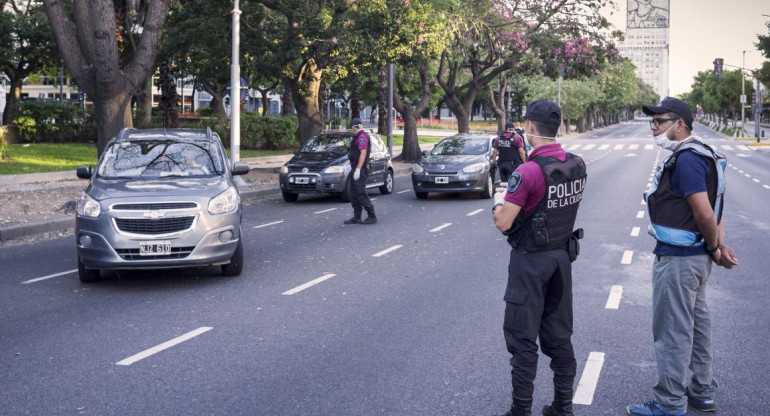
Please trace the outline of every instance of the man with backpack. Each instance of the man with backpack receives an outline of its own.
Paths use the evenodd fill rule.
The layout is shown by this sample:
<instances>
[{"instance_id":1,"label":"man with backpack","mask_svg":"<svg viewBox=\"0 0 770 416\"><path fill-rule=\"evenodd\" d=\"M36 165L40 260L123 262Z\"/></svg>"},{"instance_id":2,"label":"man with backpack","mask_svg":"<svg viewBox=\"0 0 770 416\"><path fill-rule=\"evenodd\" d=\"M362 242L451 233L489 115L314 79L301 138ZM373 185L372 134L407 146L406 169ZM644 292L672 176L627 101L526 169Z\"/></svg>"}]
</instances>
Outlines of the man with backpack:
<instances>
[{"instance_id":1,"label":"man with backpack","mask_svg":"<svg viewBox=\"0 0 770 416\"><path fill-rule=\"evenodd\" d=\"M521 136L514 131L514 124L508 121L505 126L505 131L493 141L493 152L492 159L498 166L502 183L507 183L511 175L517 167L526 161L525 145Z\"/></svg>"}]
</instances>

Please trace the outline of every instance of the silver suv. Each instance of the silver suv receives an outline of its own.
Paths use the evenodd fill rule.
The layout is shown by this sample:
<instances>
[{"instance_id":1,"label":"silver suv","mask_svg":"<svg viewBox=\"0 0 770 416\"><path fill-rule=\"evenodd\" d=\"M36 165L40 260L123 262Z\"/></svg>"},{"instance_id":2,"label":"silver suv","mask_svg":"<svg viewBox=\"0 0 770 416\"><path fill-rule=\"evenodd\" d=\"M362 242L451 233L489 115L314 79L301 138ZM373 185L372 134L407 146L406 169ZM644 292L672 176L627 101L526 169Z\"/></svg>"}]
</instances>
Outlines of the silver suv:
<instances>
[{"instance_id":1,"label":"silver suv","mask_svg":"<svg viewBox=\"0 0 770 416\"><path fill-rule=\"evenodd\" d=\"M94 171L88 165L77 168L77 177L91 181L77 200L76 235L79 277L84 283L100 279L100 269L154 269L197 266L220 265L223 275L239 275L243 267L243 247L240 227L242 214L241 199L232 175L248 174L249 166L238 161L231 168L219 137L210 130L168 129L140 130L127 127L108 143Z\"/></svg>"}]
</instances>

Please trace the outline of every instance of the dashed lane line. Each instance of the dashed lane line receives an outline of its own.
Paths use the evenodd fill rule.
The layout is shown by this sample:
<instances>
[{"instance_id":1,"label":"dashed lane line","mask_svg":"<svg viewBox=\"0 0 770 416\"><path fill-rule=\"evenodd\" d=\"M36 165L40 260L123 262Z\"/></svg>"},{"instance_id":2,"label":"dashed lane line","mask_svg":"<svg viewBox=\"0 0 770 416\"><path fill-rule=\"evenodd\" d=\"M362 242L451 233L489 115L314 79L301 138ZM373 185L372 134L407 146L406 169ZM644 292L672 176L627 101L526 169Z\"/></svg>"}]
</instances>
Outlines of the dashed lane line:
<instances>
[{"instance_id":1,"label":"dashed lane line","mask_svg":"<svg viewBox=\"0 0 770 416\"><path fill-rule=\"evenodd\" d=\"M581 145L574 145L570 146L567 150L571 151L574 150L575 150L581 147Z\"/></svg>"},{"instance_id":2,"label":"dashed lane line","mask_svg":"<svg viewBox=\"0 0 770 416\"><path fill-rule=\"evenodd\" d=\"M604 309L615 309L615 310L619 309L620 302L622 297L623 290L623 286L617 285L612 286Z\"/></svg>"},{"instance_id":3,"label":"dashed lane line","mask_svg":"<svg viewBox=\"0 0 770 416\"><path fill-rule=\"evenodd\" d=\"M337 208L331 208L329 209L323 210L315 212L313 213L315 214L319 214L333 211L339 209Z\"/></svg>"},{"instance_id":4,"label":"dashed lane line","mask_svg":"<svg viewBox=\"0 0 770 416\"><path fill-rule=\"evenodd\" d=\"M486 210L483 209L477 209L465 215L468 216L472 216L482 212Z\"/></svg>"},{"instance_id":5,"label":"dashed lane line","mask_svg":"<svg viewBox=\"0 0 770 416\"><path fill-rule=\"evenodd\" d=\"M624 145L622 144L618 144L614 146L614 150L622 150L624 147Z\"/></svg>"},{"instance_id":6,"label":"dashed lane line","mask_svg":"<svg viewBox=\"0 0 770 416\"><path fill-rule=\"evenodd\" d=\"M747 146L743 145L739 145L735 147L740 150L749 151L752 149Z\"/></svg>"},{"instance_id":7,"label":"dashed lane line","mask_svg":"<svg viewBox=\"0 0 770 416\"><path fill-rule=\"evenodd\" d=\"M647 150L653 150L653 145L651 144L647 144L644 149Z\"/></svg>"},{"instance_id":8,"label":"dashed lane line","mask_svg":"<svg viewBox=\"0 0 770 416\"><path fill-rule=\"evenodd\" d=\"M631 250L625 250L621 261L621 264L627 265L631 264L633 256L633 251Z\"/></svg>"},{"instance_id":9,"label":"dashed lane line","mask_svg":"<svg viewBox=\"0 0 770 416\"><path fill-rule=\"evenodd\" d=\"M598 352L592 351L589 355L584 368L573 399L573 404L586 405L592 405L593 398L604 362L605 356L604 352Z\"/></svg>"},{"instance_id":10,"label":"dashed lane line","mask_svg":"<svg viewBox=\"0 0 770 416\"><path fill-rule=\"evenodd\" d=\"M385 255L402 247L404 246L402 245L396 245L389 248L379 252L372 255L372 257L380 257Z\"/></svg>"},{"instance_id":11,"label":"dashed lane line","mask_svg":"<svg viewBox=\"0 0 770 416\"><path fill-rule=\"evenodd\" d=\"M631 232L630 235L630 236L634 237L638 237L640 233L641 229L640 227L633 227Z\"/></svg>"},{"instance_id":12,"label":"dashed lane line","mask_svg":"<svg viewBox=\"0 0 770 416\"><path fill-rule=\"evenodd\" d=\"M336 274L328 273L327 274L301 285L282 293L282 295L293 295L313 286L331 278L337 275Z\"/></svg>"},{"instance_id":13,"label":"dashed lane line","mask_svg":"<svg viewBox=\"0 0 770 416\"><path fill-rule=\"evenodd\" d=\"M279 220L281 221L277 221L259 225L253 227L254 229L266 227L279 224L284 222L284 220Z\"/></svg>"},{"instance_id":14,"label":"dashed lane line","mask_svg":"<svg viewBox=\"0 0 770 416\"><path fill-rule=\"evenodd\" d=\"M442 225L430 230L429 232L437 232L452 225L452 223L446 223Z\"/></svg>"},{"instance_id":15,"label":"dashed lane line","mask_svg":"<svg viewBox=\"0 0 770 416\"><path fill-rule=\"evenodd\" d=\"M608 144L604 144L600 146L598 150L605 150L609 149L610 145Z\"/></svg>"},{"instance_id":16,"label":"dashed lane line","mask_svg":"<svg viewBox=\"0 0 770 416\"><path fill-rule=\"evenodd\" d=\"M410 192L413 190L405 190L397 192L397 194L401 194L403 193Z\"/></svg>"},{"instance_id":17,"label":"dashed lane line","mask_svg":"<svg viewBox=\"0 0 770 416\"><path fill-rule=\"evenodd\" d=\"M639 219L640 219L644 218L645 212L646 211L638 211L636 218ZM648 188L650 185L651 184L648 184Z\"/></svg>"},{"instance_id":18,"label":"dashed lane line","mask_svg":"<svg viewBox=\"0 0 770 416\"><path fill-rule=\"evenodd\" d=\"M629 146L629 150L634 150L638 149L639 145L637 144L632 144L630 145Z\"/></svg>"},{"instance_id":19,"label":"dashed lane line","mask_svg":"<svg viewBox=\"0 0 770 416\"><path fill-rule=\"evenodd\" d=\"M22 282L20 283L23 284L28 284L57 277L73 273L78 271L78 269L72 269L74 270L70 270L63 272L57 273L41 277L32 279Z\"/></svg>"},{"instance_id":20,"label":"dashed lane line","mask_svg":"<svg viewBox=\"0 0 770 416\"><path fill-rule=\"evenodd\" d=\"M141 352L116 363L116 365L127 366L162 351L188 340L211 330L214 327L201 327L171 340Z\"/></svg>"},{"instance_id":21,"label":"dashed lane line","mask_svg":"<svg viewBox=\"0 0 770 416\"><path fill-rule=\"evenodd\" d=\"M734 150L732 146L726 145L725 145L720 146L725 150Z\"/></svg>"},{"instance_id":22,"label":"dashed lane line","mask_svg":"<svg viewBox=\"0 0 770 416\"><path fill-rule=\"evenodd\" d=\"M752 180L757 183L761 182L760 181L759 179L753 178Z\"/></svg>"},{"instance_id":23,"label":"dashed lane line","mask_svg":"<svg viewBox=\"0 0 770 416\"><path fill-rule=\"evenodd\" d=\"M590 144L585 146L584 145L583 150L589 150L593 149L596 145L594 144Z\"/></svg>"},{"instance_id":24,"label":"dashed lane line","mask_svg":"<svg viewBox=\"0 0 770 416\"><path fill-rule=\"evenodd\" d=\"M763 185L764 188L769 189L770 189L770 185Z\"/></svg>"}]
</instances>

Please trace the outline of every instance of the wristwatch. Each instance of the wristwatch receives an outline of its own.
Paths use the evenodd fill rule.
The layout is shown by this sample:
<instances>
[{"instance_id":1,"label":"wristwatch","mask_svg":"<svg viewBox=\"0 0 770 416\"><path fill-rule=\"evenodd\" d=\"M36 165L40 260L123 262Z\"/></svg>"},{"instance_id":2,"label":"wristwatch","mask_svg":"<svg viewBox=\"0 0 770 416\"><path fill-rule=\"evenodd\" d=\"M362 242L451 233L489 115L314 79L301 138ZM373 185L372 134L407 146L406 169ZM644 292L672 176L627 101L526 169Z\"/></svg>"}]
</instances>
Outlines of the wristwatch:
<instances>
[{"instance_id":1,"label":"wristwatch","mask_svg":"<svg viewBox=\"0 0 770 416\"><path fill-rule=\"evenodd\" d=\"M502 203L497 203L493 205L492 209L493 215L497 207L505 205Z\"/></svg>"},{"instance_id":2,"label":"wristwatch","mask_svg":"<svg viewBox=\"0 0 770 416\"><path fill-rule=\"evenodd\" d=\"M720 247L719 242L715 247L711 248L710 249L707 245L706 247L706 251L709 253L707 254L711 254L718 250Z\"/></svg>"}]
</instances>

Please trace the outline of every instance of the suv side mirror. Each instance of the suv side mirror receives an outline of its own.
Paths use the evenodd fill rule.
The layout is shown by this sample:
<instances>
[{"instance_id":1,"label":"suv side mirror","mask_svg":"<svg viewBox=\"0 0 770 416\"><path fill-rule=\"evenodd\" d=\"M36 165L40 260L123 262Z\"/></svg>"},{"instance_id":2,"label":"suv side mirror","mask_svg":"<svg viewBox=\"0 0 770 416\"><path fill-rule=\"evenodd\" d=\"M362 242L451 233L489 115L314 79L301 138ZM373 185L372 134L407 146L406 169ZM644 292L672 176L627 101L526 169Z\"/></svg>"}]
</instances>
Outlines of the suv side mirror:
<instances>
[{"instance_id":1,"label":"suv side mirror","mask_svg":"<svg viewBox=\"0 0 770 416\"><path fill-rule=\"evenodd\" d=\"M243 162L236 162L233 166L231 170L232 175L243 175L249 173L250 169L249 165L247 163Z\"/></svg>"},{"instance_id":2,"label":"suv side mirror","mask_svg":"<svg viewBox=\"0 0 770 416\"><path fill-rule=\"evenodd\" d=\"M76 173L78 178L83 179L91 179L93 173L92 171L92 167L89 165L82 165L77 168Z\"/></svg>"}]
</instances>

